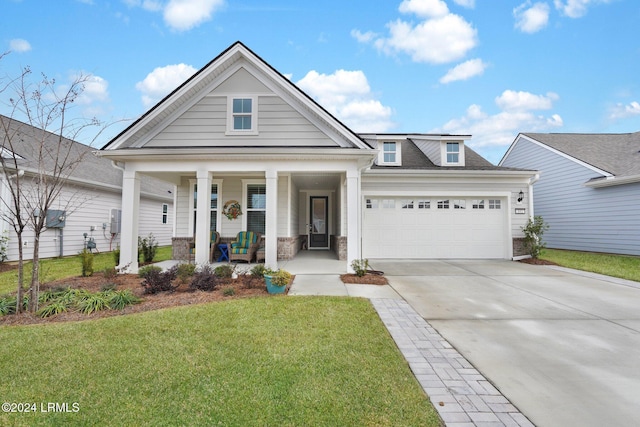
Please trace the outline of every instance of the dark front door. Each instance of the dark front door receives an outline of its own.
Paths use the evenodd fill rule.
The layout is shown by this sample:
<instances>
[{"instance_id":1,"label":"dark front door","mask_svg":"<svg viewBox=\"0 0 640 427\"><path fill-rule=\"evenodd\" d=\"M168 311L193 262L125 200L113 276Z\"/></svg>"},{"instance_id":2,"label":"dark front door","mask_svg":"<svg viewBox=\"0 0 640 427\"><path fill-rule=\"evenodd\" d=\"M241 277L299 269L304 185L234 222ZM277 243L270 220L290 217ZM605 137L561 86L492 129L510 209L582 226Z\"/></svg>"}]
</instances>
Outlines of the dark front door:
<instances>
[{"instance_id":1,"label":"dark front door","mask_svg":"<svg viewBox=\"0 0 640 427\"><path fill-rule=\"evenodd\" d=\"M329 246L328 237L329 239L328 230L328 197L310 197L310 225L309 248L326 248Z\"/></svg>"}]
</instances>

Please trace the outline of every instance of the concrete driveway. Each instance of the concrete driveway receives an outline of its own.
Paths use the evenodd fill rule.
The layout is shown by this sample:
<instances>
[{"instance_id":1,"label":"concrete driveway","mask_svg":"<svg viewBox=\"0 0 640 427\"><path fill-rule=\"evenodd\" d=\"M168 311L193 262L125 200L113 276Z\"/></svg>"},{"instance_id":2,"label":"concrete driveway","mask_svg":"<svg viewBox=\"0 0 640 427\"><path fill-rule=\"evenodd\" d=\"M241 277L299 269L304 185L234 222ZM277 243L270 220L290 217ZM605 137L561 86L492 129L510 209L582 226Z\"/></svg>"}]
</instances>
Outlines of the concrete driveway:
<instances>
[{"instance_id":1,"label":"concrete driveway","mask_svg":"<svg viewBox=\"0 0 640 427\"><path fill-rule=\"evenodd\" d=\"M371 260L372 268L384 271L394 289L423 317L537 426L621 426L640 425L640 283L624 281L595 275L587 276L570 271L506 261L389 261Z\"/></svg>"}]
</instances>

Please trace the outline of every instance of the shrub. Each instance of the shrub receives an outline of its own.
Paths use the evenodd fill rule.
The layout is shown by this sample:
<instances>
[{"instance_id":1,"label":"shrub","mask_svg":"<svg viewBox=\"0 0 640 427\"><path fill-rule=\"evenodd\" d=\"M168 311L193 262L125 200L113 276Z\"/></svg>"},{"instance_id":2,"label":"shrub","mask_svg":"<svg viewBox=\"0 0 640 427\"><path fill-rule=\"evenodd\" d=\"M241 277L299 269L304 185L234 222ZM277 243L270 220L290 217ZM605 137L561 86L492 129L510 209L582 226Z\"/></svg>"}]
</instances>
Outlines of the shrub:
<instances>
[{"instance_id":1,"label":"shrub","mask_svg":"<svg viewBox=\"0 0 640 427\"><path fill-rule=\"evenodd\" d=\"M160 268L155 269L151 269L145 274L145 279L142 283L145 294L155 294L161 292L172 292L179 286L172 283L177 277L177 265L163 272Z\"/></svg>"},{"instance_id":2,"label":"shrub","mask_svg":"<svg viewBox=\"0 0 640 427\"><path fill-rule=\"evenodd\" d=\"M190 278L194 276L196 267L195 264L183 263L178 265L177 270L177 276L181 283L187 283L190 279Z\"/></svg>"},{"instance_id":3,"label":"shrub","mask_svg":"<svg viewBox=\"0 0 640 427\"><path fill-rule=\"evenodd\" d=\"M114 291L116 290L118 285L115 283L106 283L101 286L101 292L105 292Z\"/></svg>"},{"instance_id":4,"label":"shrub","mask_svg":"<svg viewBox=\"0 0 640 427\"><path fill-rule=\"evenodd\" d=\"M231 278L233 274L234 269L228 264L224 264L215 268L214 272L216 276L217 276L221 278Z\"/></svg>"},{"instance_id":5,"label":"shrub","mask_svg":"<svg viewBox=\"0 0 640 427\"><path fill-rule=\"evenodd\" d=\"M263 278L267 269L264 264L258 264L253 267L250 272L252 277L255 278Z\"/></svg>"},{"instance_id":6,"label":"shrub","mask_svg":"<svg viewBox=\"0 0 640 427\"><path fill-rule=\"evenodd\" d=\"M368 259L361 259L357 260L357 259L352 261L351 266L355 273L357 277L362 277L366 275L367 271L369 268L369 264Z\"/></svg>"},{"instance_id":7,"label":"shrub","mask_svg":"<svg viewBox=\"0 0 640 427\"><path fill-rule=\"evenodd\" d=\"M199 271L195 273L189 287L194 290L211 291L215 290L219 284L219 279L209 265L205 265Z\"/></svg>"},{"instance_id":8,"label":"shrub","mask_svg":"<svg viewBox=\"0 0 640 427\"><path fill-rule=\"evenodd\" d=\"M149 265L147 266L141 267L138 272L138 276L141 278L146 279L149 274L153 274L160 273L163 271L161 267L153 265Z\"/></svg>"},{"instance_id":9,"label":"shrub","mask_svg":"<svg viewBox=\"0 0 640 427\"><path fill-rule=\"evenodd\" d=\"M8 243L9 239L7 233L6 229L0 237L0 264L8 259L7 253L8 251Z\"/></svg>"},{"instance_id":10,"label":"shrub","mask_svg":"<svg viewBox=\"0 0 640 427\"><path fill-rule=\"evenodd\" d=\"M284 286L288 285L291 279L291 275L288 271L284 270L278 270L272 275L271 276L271 283L276 286Z\"/></svg>"},{"instance_id":11,"label":"shrub","mask_svg":"<svg viewBox=\"0 0 640 427\"><path fill-rule=\"evenodd\" d=\"M538 258L542 250L546 246L542 239L544 232L549 229L549 225L545 223L541 216L534 216L533 221L530 217L525 227L521 227L525 235L524 242L525 251L533 258Z\"/></svg>"},{"instance_id":12,"label":"shrub","mask_svg":"<svg viewBox=\"0 0 640 427\"><path fill-rule=\"evenodd\" d=\"M114 251L113 249L112 255L114 259L116 267L117 266L118 266L120 262L120 247L118 246Z\"/></svg>"},{"instance_id":13,"label":"shrub","mask_svg":"<svg viewBox=\"0 0 640 427\"><path fill-rule=\"evenodd\" d=\"M62 301L56 300L45 306L39 309L36 314L43 318L48 317L68 311L68 304Z\"/></svg>"},{"instance_id":14,"label":"shrub","mask_svg":"<svg viewBox=\"0 0 640 427\"><path fill-rule=\"evenodd\" d=\"M135 296L131 291L127 289L128 290L103 292L106 297L108 305L111 309L117 310L121 310L130 305L138 304L142 300Z\"/></svg>"},{"instance_id":15,"label":"shrub","mask_svg":"<svg viewBox=\"0 0 640 427\"><path fill-rule=\"evenodd\" d=\"M117 275L118 274L116 269L115 267L111 267L111 268L108 267L103 270L103 277L106 279L114 279Z\"/></svg>"},{"instance_id":16,"label":"shrub","mask_svg":"<svg viewBox=\"0 0 640 427\"><path fill-rule=\"evenodd\" d=\"M231 296L235 295L235 289L232 287L226 287L223 291L223 295L226 296Z\"/></svg>"},{"instance_id":17,"label":"shrub","mask_svg":"<svg viewBox=\"0 0 640 427\"><path fill-rule=\"evenodd\" d=\"M85 248L80 254L80 257L82 265L82 277L89 277L93 275L94 271L94 254Z\"/></svg>"},{"instance_id":18,"label":"shrub","mask_svg":"<svg viewBox=\"0 0 640 427\"><path fill-rule=\"evenodd\" d=\"M158 246L158 243L151 232L146 238L138 238L138 245L139 253L142 254L143 262L148 263L152 262L156 254Z\"/></svg>"},{"instance_id":19,"label":"shrub","mask_svg":"<svg viewBox=\"0 0 640 427\"><path fill-rule=\"evenodd\" d=\"M16 303L17 301L15 297L7 296L3 296L5 297L0 298L0 316L8 315L10 314L14 314L16 310Z\"/></svg>"}]
</instances>

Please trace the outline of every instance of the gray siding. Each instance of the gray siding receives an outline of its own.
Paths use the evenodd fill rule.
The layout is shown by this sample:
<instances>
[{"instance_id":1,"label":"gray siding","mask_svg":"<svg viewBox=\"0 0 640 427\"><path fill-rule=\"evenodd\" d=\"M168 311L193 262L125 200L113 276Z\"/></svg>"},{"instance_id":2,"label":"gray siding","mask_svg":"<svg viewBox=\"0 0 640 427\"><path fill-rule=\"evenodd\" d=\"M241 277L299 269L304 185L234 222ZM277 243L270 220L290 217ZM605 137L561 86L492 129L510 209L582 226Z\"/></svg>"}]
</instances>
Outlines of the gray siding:
<instances>
[{"instance_id":1,"label":"gray siding","mask_svg":"<svg viewBox=\"0 0 640 427\"><path fill-rule=\"evenodd\" d=\"M534 185L534 206L536 215L541 215L550 226L544 238L549 248L554 248L600 252L640 255L640 183L601 188L590 188L583 185L586 181L601 176L596 172L571 160L524 139L519 139L502 163L503 166L541 170L540 180Z\"/></svg>"}]
</instances>

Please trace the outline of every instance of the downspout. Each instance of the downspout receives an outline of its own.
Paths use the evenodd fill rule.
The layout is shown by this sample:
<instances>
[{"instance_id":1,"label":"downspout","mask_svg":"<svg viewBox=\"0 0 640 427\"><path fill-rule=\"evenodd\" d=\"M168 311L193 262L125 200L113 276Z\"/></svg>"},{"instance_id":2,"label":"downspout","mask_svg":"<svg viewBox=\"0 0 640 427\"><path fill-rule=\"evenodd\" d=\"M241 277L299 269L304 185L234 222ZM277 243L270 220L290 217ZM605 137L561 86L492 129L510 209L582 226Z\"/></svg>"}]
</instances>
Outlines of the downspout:
<instances>
[{"instance_id":1,"label":"downspout","mask_svg":"<svg viewBox=\"0 0 640 427\"><path fill-rule=\"evenodd\" d=\"M541 174L537 173L531 178L530 178L528 187L529 197L529 207L530 217L533 221L534 216L534 212L533 193L533 185L540 179L540 175Z\"/></svg>"}]
</instances>

